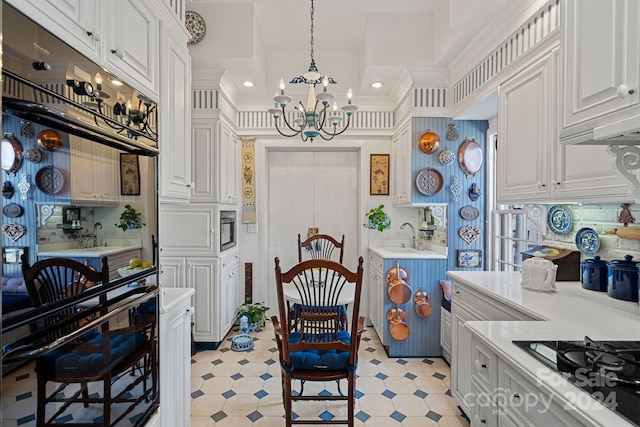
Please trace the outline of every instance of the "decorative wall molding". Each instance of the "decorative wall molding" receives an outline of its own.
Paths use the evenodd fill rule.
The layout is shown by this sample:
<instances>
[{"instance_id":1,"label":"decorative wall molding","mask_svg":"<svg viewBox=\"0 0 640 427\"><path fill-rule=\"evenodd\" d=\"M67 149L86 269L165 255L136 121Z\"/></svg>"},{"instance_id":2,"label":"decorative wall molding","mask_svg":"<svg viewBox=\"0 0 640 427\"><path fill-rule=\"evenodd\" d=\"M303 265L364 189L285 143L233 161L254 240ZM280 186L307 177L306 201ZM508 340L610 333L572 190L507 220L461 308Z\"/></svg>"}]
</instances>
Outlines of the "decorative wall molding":
<instances>
[{"instance_id":1,"label":"decorative wall molding","mask_svg":"<svg viewBox=\"0 0 640 427\"><path fill-rule=\"evenodd\" d=\"M491 81L503 70L531 49L539 44L557 30L560 25L560 0L550 0L521 26L507 38L460 80L454 84L451 96L451 103L454 107Z\"/></svg>"}]
</instances>

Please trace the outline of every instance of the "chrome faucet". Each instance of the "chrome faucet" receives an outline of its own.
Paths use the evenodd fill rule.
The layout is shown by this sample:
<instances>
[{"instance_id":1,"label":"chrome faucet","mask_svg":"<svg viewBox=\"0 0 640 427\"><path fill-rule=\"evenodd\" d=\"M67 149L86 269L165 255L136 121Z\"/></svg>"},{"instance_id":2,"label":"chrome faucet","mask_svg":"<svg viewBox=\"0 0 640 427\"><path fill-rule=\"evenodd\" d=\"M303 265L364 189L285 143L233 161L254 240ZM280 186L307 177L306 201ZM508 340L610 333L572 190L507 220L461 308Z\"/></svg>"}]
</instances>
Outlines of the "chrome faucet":
<instances>
[{"instance_id":1,"label":"chrome faucet","mask_svg":"<svg viewBox=\"0 0 640 427\"><path fill-rule=\"evenodd\" d=\"M100 222L96 222L94 225L93 230L93 246L96 247L98 246L97 231L97 229L102 229L102 225Z\"/></svg>"},{"instance_id":2,"label":"chrome faucet","mask_svg":"<svg viewBox=\"0 0 640 427\"><path fill-rule=\"evenodd\" d=\"M416 247L416 236L415 229L412 224L408 223L410 222L404 222L400 227L401 230L405 228L405 226L409 226L411 230L412 236L411 240L410 247L415 249Z\"/></svg>"}]
</instances>

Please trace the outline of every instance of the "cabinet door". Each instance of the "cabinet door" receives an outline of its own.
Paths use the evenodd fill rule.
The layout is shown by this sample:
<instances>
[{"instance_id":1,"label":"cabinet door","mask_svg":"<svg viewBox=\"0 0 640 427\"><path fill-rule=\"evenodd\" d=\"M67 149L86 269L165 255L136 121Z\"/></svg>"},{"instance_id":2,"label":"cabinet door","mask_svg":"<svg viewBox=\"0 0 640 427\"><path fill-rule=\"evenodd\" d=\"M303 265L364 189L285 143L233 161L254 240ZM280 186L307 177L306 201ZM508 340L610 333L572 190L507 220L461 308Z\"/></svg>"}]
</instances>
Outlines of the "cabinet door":
<instances>
[{"instance_id":1,"label":"cabinet door","mask_svg":"<svg viewBox=\"0 0 640 427\"><path fill-rule=\"evenodd\" d=\"M144 88L146 96L157 100L158 90L158 61L159 19L153 10L142 0L113 0L106 3L107 11L102 28L106 29L107 40L105 65L108 69L129 82L132 86ZM162 103L168 107L169 101Z\"/></svg>"},{"instance_id":2,"label":"cabinet door","mask_svg":"<svg viewBox=\"0 0 640 427\"><path fill-rule=\"evenodd\" d=\"M239 275L239 264L236 263L234 266L223 271L220 286L220 298L219 311L220 315L219 320L219 329L220 339L221 341L231 328L234 322L236 309L240 305L240 301L238 301Z\"/></svg>"},{"instance_id":3,"label":"cabinet door","mask_svg":"<svg viewBox=\"0 0 640 427\"><path fill-rule=\"evenodd\" d=\"M214 256L217 252L216 241L214 232L216 212L215 208L209 205L190 205L186 207L182 205L174 205L162 204L159 214L160 244L164 255L173 256L178 256L188 253L199 253L203 255Z\"/></svg>"},{"instance_id":4,"label":"cabinet door","mask_svg":"<svg viewBox=\"0 0 640 427\"><path fill-rule=\"evenodd\" d=\"M215 150L216 132L216 122L212 119L193 118L192 122L191 135L192 175L193 186L191 197L191 202L209 202L214 203L219 202L218 195L219 177L220 169L216 161L217 158Z\"/></svg>"},{"instance_id":5,"label":"cabinet door","mask_svg":"<svg viewBox=\"0 0 640 427\"><path fill-rule=\"evenodd\" d=\"M562 39L564 63L563 129L562 137L583 140L591 139L591 130L595 127L625 118L625 111L631 107L637 107L640 99L640 91L638 86L640 78L639 60L640 54L639 35L640 8L636 0L604 0L596 2L568 0L565 3Z\"/></svg>"},{"instance_id":6,"label":"cabinet door","mask_svg":"<svg viewBox=\"0 0 640 427\"><path fill-rule=\"evenodd\" d=\"M550 198L551 186L548 181L551 166L547 160L549 155L549 145L556 140L551 133L551 121L556 115L549 88L551 68L550 55L499 87L498 122L497 199L501 202L540 200Z\"/></svg>"},{"instance_id":7,"label":"cabinet door","mask_svg":"<svg viewBox=\"0 0 640 427\"><path fill-rule=\"evenodd\" d=\"M443 357L447 362L451 364L451 313L443 308L441 310L441 345Z\"/></svg>"},{"instance_id":8,"label":"cabinet door","mask_svg":"<svg viewBox=\"0 0 640 427\"><path fill-rule=\"evenodd\" d=\"M183 257L176 257L160 256L160 286L165 287L187 287L186 276L186 259Z\"/></svg>"},{"instance_id":9,"label":"cabinet door","mask_svg":"<svg viewBox=\"0 0 640 427\"><path fill-rule=\"evenodd\" d=\"M411 203L411 181L412 177L411 166L411 128L409 122L401 128L399 132L392 138L392 169L391 174L394 178L391 184L392 188L392 204L397 205L406 205Z\"/></svg>"},{"instance_id":10,"label":"cabinet door","mask_svg":"<svg viewBox=\"0 0 640 427\"><path fill-rule=\"evenodd\" d=\"M189 257L187 261L187 282L190 288L195 289L194 302L194 328L193 332L195 341L208 342L214 342L221 341L225 336L219 337L216 318L221 307L219 296L216 295L215 284L216 258L201 258Z\"/></svg>"},{"instance_id":11,"label":"cabinet door","mask_svg":"<svg viewBox=\"0 0 640 427\"><path fill-rule=\"evenodd\" d=\"M370 293L369 295L370 299L369 314L371 322L381 341L382 341L384 336L382 328L387 323L383 321L384 312L383 314L384 307L384 303L382 290L384 289L382 281L382 274L377 270L373 268L370 268Z\"/></svg>"},{"instance_id":12,"label":"cabinet door","mask_svg":"<svg viewBox=\"0 0 640 427\"><path fill-rule=\"evenodd\" d=\"M239 138L227 124L221 122L220 139L220 163L218 166L220 169L220 191L221 203L236 204L238 201L239 176L240 159L239 161L240 149Z\"/></svg>"},{"instance_id":13,"label":"cabinet door","mask_svg":"<svg viewBox=\"0 0 640 427\"><path fill-rule=\"evenodd\" d=\"M112 148L70 135L70 161L72 173L70 185L72 201L77 202L106 203L116 203L119 198L117 169L118 165L116 158L118 151Z\"/></svg>"},{"instance_id":14,"label":"cabinet door","mask_svg":"<svg viewBox=\"0 0 640 427\"><path fill-rule=\"evenodd\" d=\"M190 415L190 393L191 363L190 352L191 348L190 335L191 312L189 303L183 303L168 313L160 313L160 349L161 353L160 376L161 393L165 402L160 408L162 425L169 426L184 426L189 425Z\"/></svg>"},{"instance_id":15,"label":"cabinet door","mask_svg":"<svg viewBox=\"0 0 640 427\"><path fill-rule=\"evenodd\" d=\"M47 22L47 29L61 39L72 46L91 60L97 63L101 60L99 56L102 36L100 28L100 10L97 0L12 0L8 2L36 22Z\"/></svg>"},{"instance_id":16,"label":"cabinet door","mask_svg":"<svg viewBox=\"0 0 640 427\"><path fill-rule=\"evenodd\" d=\"M452 328L451 357L452 361L451 368L451 389L452 395L459 403L461 407L466 414L473 414L473 409L469 403L465 401L465 397L471 396L472 389L470 380L472 373L472 362L471 358L472 340L472 336L470 332L464 325L465 321L480 320L454 302L452 306L451 318Z\"/></svg>"},{"instance_id":17,"label":"cabinet door","mask_svg":"<svg viewBox=\"0 0 640 427\"><path fill-rule=\"evenodd\" d=\"M161 99L167 101L162 103L163 108L159 111L161 127L159 136L160 160L160 195L162 199L181 200L189 200L191 196L191 161L192 163L190 136L191 110L189 105L191 72L191 60L181 36L175 36L162 24L161 29L161 67L163 71L160 77L161 81Z\"/></svg>"}]
</instances>

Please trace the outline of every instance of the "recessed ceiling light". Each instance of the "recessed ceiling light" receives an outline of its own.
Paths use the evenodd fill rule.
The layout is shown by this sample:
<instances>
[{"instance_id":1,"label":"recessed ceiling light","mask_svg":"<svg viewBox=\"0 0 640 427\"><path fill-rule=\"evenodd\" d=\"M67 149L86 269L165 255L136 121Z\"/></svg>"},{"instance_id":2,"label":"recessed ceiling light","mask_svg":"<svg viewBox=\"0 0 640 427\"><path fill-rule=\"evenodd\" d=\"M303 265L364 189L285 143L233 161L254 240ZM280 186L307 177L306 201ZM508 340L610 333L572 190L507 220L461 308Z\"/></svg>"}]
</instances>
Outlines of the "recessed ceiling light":
<instances>
[{"instance_id":1,"label":"recessed ceiling light","mask_svg":"<svg viewBox=\"0 0 640 427\"><path fill-rule=\"evenodd\" d=\"M120 86L124 84L120 81L115 79L111 79L110 81L112 85L116 86Z\"/></svg>"},{"instance_id":2,"label":"recessed ceiling light","mask_svg":"<svg viewBox=\"0 0 640 427\"><path fill-rule=\"evenodd\" d=\"M383 84L382 82L377 81L372 83L371 82L371 87L374 88L381 88Z\"/></svg>"},{"instance_id":3,"label":"recessed ceiling light","mask_svg":"<svg viewBox=\"0 0 640 427\"><path fill-rule=\"evenodd\" d=\"M253 87L254 85L254 83L250 81L246 81L242 84L246 87Z\"/></svg>"}]
</instances>

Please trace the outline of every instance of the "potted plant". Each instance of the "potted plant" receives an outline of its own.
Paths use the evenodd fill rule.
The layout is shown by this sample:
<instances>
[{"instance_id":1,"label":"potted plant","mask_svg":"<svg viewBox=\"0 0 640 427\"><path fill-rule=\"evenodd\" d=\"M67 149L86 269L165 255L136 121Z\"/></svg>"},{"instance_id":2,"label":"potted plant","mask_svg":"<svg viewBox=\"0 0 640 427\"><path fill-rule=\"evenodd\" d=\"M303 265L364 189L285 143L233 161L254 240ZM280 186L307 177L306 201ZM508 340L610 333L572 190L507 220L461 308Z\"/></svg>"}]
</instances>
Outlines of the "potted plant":
<instances>
[{"instance_id":1,"label":"potted plant","mask_svg":"<svg viewBox=\"0 0 640 427\"><path fill-rule=\"evenodd\" d=\"M240 320L243 316L247 317L249 331L258 331L262 330L267 321L266 312L270 309L262 303L252 303L251 298L247 298L246 302L239 306L236 312L236 320Z\"/></svg>"},{"instance_id":2,"label":"potted plant","mask_svg":"<svg viewBox=\"0 0 640 427\"><path fill-rule=\"evenodd\" d=\"M138 211L130 205L128 204L124 206L124 211L120 215L119 219L119 223L115 224L116 227L121 228L124 232L128 229L138 229L147 224L141 222L142 213Z\"/></svg>"},{"instance_id":3,"label":"potted plant","mask_svg":"<svg viewBox=\"0 0 640 427\"><path fill-rule=\"evenodd\" d=\"M364 214L367 220L363 225L363 227L371 229L380 231L381 232L391 227L391 221L388 215L383 211L384 205L381 204L377 207L373 208L368 212Z\"/></svg>"}]
</instances>

